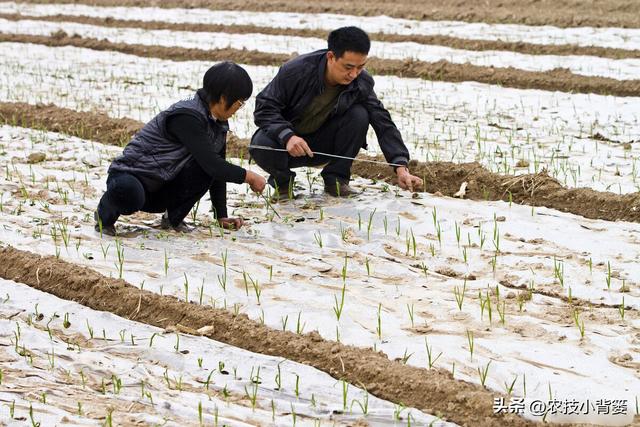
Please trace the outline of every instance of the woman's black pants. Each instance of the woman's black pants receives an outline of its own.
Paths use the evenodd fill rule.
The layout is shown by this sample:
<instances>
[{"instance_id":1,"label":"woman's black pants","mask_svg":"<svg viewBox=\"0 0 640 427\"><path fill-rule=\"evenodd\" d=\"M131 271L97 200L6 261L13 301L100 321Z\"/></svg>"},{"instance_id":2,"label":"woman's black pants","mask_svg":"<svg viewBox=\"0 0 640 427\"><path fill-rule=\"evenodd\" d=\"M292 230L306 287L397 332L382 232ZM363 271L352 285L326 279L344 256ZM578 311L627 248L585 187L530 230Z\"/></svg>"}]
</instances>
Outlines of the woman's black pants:
<instances>
[{"instance_id":1,"label":"woman's black pants","mask_svg":"<svg viewBox=\"0 0 640 427\"><path fill-rule=\"evenodd\" d=\"M109 173L107 180L107 190L102 197L97 208L98 215L102 222L103 226L109 226L114 224L120 215L128 215L138 211L153 213L167 212L169 221L173 227L179 225L189 213L198 200L207 192L213 183L213 179L197 164L195 160L190 160L172 181L168 182L157 191L151 192L147 191L140 180L134 175L129 173L116 171Z\"/></svg>"}]
</instances>

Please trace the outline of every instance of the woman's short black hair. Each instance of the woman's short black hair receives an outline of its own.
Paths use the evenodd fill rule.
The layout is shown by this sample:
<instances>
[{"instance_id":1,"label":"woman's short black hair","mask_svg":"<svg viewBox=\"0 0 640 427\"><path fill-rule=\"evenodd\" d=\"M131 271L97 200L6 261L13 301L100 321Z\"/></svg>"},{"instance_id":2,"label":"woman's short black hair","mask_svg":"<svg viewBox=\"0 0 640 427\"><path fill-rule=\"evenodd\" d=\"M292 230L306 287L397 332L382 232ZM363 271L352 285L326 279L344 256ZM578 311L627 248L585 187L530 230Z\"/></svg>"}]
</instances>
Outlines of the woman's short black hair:
<instances>
[{"instance_id":1,"label":"woman's short black hair","mask_svg":"<svg viewBox=\"0 0 640 427\"><path fill-rule=\"evenodd\" d=\"M203 90L205 94L206 100L209 104L218 102L223 95L227 103L226 108L229 108L238 100L244 101L251 96L253 89L253 84L251 79L246 70L234 63L229 61L225 61L217 64L209 68L204 75L203 80Z\"/></svg>"},{"instance_id":2,"label":"woman's short black hair","mask_svg":"<svg viewBox=\"0 0 640 427\"><path fill-rule=\"evenodd\" d=\"M332 31L328 37L328 49L334 53L337 58L341 58L345 51L350 51L367 55L370 49L370 40L366 32L359 28L354 26L350 26L346 27L342 27Z\"/></svg>"}]
</instances>

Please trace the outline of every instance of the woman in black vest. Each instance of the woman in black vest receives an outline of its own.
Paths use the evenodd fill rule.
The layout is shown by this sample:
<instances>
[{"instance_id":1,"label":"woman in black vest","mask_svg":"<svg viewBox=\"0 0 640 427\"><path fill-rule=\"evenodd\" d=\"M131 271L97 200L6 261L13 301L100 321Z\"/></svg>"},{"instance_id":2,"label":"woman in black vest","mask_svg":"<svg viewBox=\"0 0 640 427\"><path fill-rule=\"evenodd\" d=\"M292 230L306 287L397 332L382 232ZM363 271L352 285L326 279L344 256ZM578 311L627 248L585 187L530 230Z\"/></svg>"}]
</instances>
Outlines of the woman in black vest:
<instances>
[{"instance_id":1,"label":"woman in black vest","mask_svg":"<svg viewBox=\"0 0 640 427\"><path fill-rule=\"evenodd\" d=\"M222 228L239 229L243 224L242 218L228 218L226 204L226 182L248 183L253 191L261 193L265 186L265 179L257 174L225 161L227 122L252 94L253 86L250 77L243 68L232 62L224 62L213 66L205 73L202 87L191 97L174 104L147 123L133 138L125 148L122 155L113 160L108 172L107 190L101 198L95 215L97 231L111 235L116 235L115 223L119 216L141 211L156 213L164 212L161 223L163 228L186 232L192 229L184 223L184 219L196 203L209 190L215 217Z\"/></svg>"}]
</instances>

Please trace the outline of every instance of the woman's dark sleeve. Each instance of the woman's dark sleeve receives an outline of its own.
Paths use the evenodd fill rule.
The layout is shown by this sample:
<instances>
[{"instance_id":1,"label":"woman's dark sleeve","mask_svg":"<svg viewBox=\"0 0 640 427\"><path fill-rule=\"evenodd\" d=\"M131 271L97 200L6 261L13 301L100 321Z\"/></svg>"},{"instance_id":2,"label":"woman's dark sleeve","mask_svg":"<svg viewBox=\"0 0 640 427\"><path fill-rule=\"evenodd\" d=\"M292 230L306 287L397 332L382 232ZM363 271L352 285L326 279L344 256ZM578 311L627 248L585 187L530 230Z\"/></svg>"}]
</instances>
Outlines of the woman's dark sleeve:
<instances>
[{"instance_id":1,"label":"woman's dark sleeve","mask_svg":"<svg viewBox=\"0 0 640 427\"><path fill-rule=\"evenodd\" d=\"M216 181L231 182L240 184L244 182L246 175L246 170L225 160L224 153L216 153L210 141L206 128L207 124L197 117L193 115L185 113L178 113L167 117L166 128L167 132L186 147L203 170Z\"/></svg>"},{"instance_id":2,"label":"woman's dark sleeve","mask_svg":"<svg viewBox=\"0 0 640 427\"><path fill-rule=\"evenodd\" d=\"M226 186L226 182L215 180L210 188L210 196L214 215L216 219L224 218L228 217L227 209Z\"/></svg>"}]
</instances>

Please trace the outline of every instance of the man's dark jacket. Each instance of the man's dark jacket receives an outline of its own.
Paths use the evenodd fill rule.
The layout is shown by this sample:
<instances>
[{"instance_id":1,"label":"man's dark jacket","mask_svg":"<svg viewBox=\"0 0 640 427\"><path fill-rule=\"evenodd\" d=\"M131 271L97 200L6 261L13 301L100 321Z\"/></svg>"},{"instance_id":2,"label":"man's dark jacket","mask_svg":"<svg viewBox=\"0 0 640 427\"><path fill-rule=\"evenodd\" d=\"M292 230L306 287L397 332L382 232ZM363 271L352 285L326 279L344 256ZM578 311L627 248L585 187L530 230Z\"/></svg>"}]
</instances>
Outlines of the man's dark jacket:
<instances>
[{"instance_id":1,"label":"man's dark jacket","mask_svg":"<svg viewBox=\"0 0 640 427\"><path fill-rule=\"evenodd\" d=\"M313 98L322 93L325 86L324 78L327 61L327 50L320 50L294 58L283 65L273 80L257 95L254 116L255 124L270 137L285 146L289 138L294 135L294 125ZM354 104L362 104L369 114L369 121L375 132L385 158L390 163L407 164L409 160L409 153L398 130L387 111L377 97L373 89L374 85L373 79L366 71L362 71L356 79L349 84L339 96L337 103L330 117L343 114Z\"/></svg>"}]
</instances>

